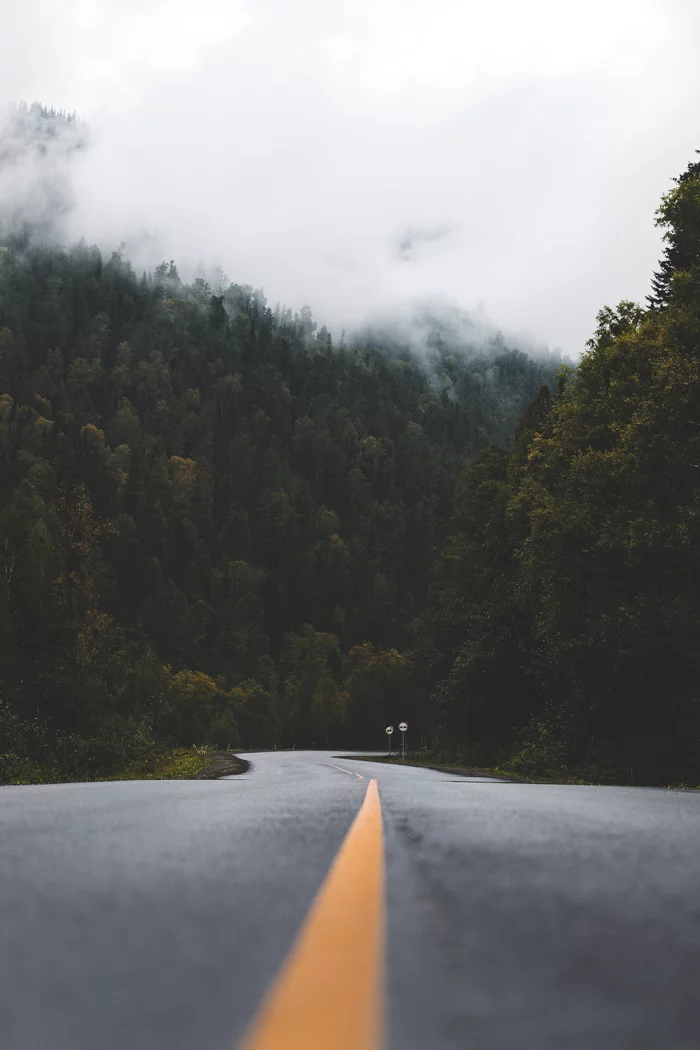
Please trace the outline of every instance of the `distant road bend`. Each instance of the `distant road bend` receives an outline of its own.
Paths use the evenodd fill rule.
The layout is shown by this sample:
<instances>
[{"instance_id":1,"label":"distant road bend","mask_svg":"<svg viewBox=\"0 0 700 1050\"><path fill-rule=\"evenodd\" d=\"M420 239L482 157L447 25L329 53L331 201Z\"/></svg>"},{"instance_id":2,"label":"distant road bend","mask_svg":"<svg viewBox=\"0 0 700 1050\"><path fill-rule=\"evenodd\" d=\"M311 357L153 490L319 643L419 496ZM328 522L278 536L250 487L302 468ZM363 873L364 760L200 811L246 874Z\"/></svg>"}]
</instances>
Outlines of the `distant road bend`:
<instances>
[{"instance_id":1,"label":"distant road bend","mask_svg":"<svg viewBox=\"0 0 700 1050\"><path fill-rule=\"evenodd\" d=\"M279 752L251 755L247 774L219 781L135 782L0 788L0 1040L3 1050L365 1050L695 1050L700 1046L700 794L650 789L522 785L373 763L326 752Z\"/></svg>"}]
</instances>

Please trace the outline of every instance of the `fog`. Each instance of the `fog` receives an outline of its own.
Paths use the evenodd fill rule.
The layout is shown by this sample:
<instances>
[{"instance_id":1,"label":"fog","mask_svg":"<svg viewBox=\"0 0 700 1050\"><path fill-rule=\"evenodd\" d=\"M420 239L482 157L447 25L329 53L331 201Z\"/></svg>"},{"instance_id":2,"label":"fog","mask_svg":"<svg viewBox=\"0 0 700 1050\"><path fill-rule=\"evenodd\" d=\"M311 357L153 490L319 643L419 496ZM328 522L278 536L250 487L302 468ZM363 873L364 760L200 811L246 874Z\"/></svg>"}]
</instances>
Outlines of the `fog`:
<instances>
[{"instance_id":1,"label":"fog","mask_svg":"<svg viewBox=\"0 0 700 1050\"><path fill-rule=\"evenodd\" d=\"M174 258L182 270L222 268L232 280L263 288L270 304L311 305L317 319L335 333L422 297L445 297L501 328L577 356L593 329L597 309L625 298L643 300L662 245L652 220L661 195L700 147L700 7L695 0L594 0L575 5L555 0L430 0L261 0L185 2L157 0L5 0L0 19L0 102L39 101L76 112L89 124L91 147L71 154L70 175L74 205L64 234L95 241L108 250L123 242L139 267Z\"/></svg>"}]
</instances>

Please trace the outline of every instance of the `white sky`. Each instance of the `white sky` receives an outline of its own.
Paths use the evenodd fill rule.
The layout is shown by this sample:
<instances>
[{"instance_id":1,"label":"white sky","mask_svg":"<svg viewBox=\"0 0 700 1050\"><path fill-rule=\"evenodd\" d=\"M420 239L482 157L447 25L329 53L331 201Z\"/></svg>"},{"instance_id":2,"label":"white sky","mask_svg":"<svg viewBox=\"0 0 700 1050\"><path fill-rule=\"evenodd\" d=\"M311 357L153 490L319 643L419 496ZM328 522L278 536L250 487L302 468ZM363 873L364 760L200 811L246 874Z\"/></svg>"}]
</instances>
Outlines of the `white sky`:
<instances>
[{"instance_id":1,"label":"white sky","mask_svg":"<svg viewBox=\"0 0 700 1050\"><path fill-rule=\"evenodd\" d=\"M469 310L482 302L494 323L577 355L591 333L598 308L624 298L643 299L662 246L652 218L660 197L700 145L700 0L588 0L584 5L548 0L397 0L209 0L0 0L0 103L36 100L77 111L91 124L96 146L77 171L78 204L73 232L111 247L126 239L133 255L221 265L231 279L263 287L271 303L311 304L319 323L350 327L372 309L424 294L447 294ZM410 234L414 247L402 252L396 246Z\"/></svg>"}]
</instances>

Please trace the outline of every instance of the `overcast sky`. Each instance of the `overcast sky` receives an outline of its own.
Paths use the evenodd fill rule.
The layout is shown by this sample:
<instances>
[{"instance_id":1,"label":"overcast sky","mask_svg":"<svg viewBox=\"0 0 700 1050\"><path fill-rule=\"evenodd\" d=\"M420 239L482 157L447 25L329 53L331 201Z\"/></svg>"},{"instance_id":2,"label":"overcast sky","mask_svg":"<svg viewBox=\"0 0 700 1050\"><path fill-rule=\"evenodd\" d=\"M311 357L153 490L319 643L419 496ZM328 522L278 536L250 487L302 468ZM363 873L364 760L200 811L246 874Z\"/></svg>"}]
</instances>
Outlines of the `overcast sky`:
<instances>
[{"instance_id":1,"label":"overcast sky","mask_svg":"<svg viewBox=\"0 0 700 1050\"><path fill-rule=\"evenodd\" d=\"M591 333L598 308L626 297L643 301L661 246L652 219L661 195L700 147L700 0L529 0L197 0L0 0L0 101L37 100L76 111L91 124L95 146L76 172L78 200L72 231L108 246L126 240L133 255L221 265L231 279L264 288L271 304L309 305L333 331L361 320L364 312L423 294L447 294L468 310L481 303L494 323L576 355Z\"/></svg>"}]
</instances>

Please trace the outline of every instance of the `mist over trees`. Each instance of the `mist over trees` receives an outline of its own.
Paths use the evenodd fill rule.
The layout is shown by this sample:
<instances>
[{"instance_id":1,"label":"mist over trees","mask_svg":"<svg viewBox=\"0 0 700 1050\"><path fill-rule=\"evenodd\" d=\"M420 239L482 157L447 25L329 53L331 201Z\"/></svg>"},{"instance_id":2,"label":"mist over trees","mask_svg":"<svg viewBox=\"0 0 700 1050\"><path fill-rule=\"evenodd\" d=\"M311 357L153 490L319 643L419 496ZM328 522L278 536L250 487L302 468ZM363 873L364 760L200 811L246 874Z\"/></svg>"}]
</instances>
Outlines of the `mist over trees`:
<instances>
[{"instance_id":1,"label":"mist over trees","mask_svg":"<svg viewBox=\"0 0 700 1050\"><path fill-rule=\"evenodd\" d=\"M24 103L0 115L0 239L21 235L35 243L56 242L63 234L63 222L73 206L74 198L70 175L70 163L88 144L87 128L75 115L34 102L29 106Z\"/></svg>"},{"instance_id":2,"label":"mist over trees","mask_svg":"<svg viewBox=\"0 0 700 1050\"><path fill-rule=\"evenodd\" d=\"M553 397L544 389L523 417L513 450L486 449L461 479L451 534L442 551L414 654L444 733L469 744L476 758L516 752L515 766L533 771L584 765L659 783L674 777L697 783L700 754L700 580L698 558L700 491L700 398L698 345L700 336L700 163L694 162L663 199L657 217L667 245L648 310L626 301L598 313L598 326L575 373L562 371Z\"/></svg>"},{"instance_id":3,"label":"mist over trees","mask_svg":"<svg viewBox=\"0 0 700 1050\"><path fill-rule=\"evenodd\" d=\"M13 754L42 761L42 747L77 768L103 770L141 749L168 743L261 746L361 745L380 741L385 720L416 709L408 656L414 619L424 606L435 550L445 538L456 480L465 461L492 442L507 442L515 420L553 370L499 344L480 357L438 352L431 372L410 355L392 356L374 347L335 347L327 330L317 330L309 310L270 309L260 293L234 284L216 296L202 279L184 286L172 261L139 278L119 252L104 260L97 249L31 246L23 237L7 239L0 256L0 435L1 460L0 568L3 627L0 666L6 741L14 734Z\"/></svg>"},{"instance_id":4,"label":"mist over trees","mask_svg":"<svg viewBox=\"0 0 700 1050\"><path fill-rule=\"evenodd\" d=\"M137 274L122 249L104 257L95 246L59 247L55 224L69 200L51 174L57 140L80 150L82 134L67 115L25 106L0 162L3 185L44 154L50 166L36 168L40 220L32 226L30 197L2 213L0 252L0 780L31 780L110 775L134 760L175 746L380 748L387 722L409 721L413 744L530 773L589 769L594 776L697 780L700 742L699 621L697 543L700 467L697 341L700 334L700 163L691 164L663 199L658 217L667 245L646 309L628 301L604 310L579 366L509 340L459 311L422 303L411 318L384 320L346 337L318 327L310 311L269 306L262 292L244 285L182 281L175 260Z\"/></svg>"}]
</instances>

